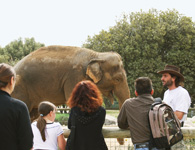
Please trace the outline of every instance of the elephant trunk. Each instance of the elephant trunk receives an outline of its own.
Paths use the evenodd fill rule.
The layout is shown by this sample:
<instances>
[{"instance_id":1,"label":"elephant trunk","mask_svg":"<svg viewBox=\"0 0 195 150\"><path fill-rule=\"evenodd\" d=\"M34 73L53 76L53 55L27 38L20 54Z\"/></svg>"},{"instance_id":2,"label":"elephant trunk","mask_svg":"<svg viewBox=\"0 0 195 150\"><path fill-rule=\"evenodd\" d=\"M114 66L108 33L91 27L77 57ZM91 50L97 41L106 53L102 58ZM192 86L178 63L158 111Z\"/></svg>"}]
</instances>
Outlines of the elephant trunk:
<instances>
[{"instance_id":1,"label":"elephant trunk","mask_svg":"<svg viewBox=\"0 0 195 150\"><path fill-rule=\"evenodd\" d=\"M116 86L114 90L114 93L115 95L118 99L119 105L119 109L121 109L122 105L126 99L130 98L130 91L127 83L126 81L121 84ZM122 138L117 138L118 143L121 145L125 144L124 143L124 139Z\"/></svg>"},{"instance_id":2,"label":"elephant trunk","mask_svg":"<svg viewBox=\"0 0 195 150\"><path fill-rule=\"evenodd\" d=\"M117 85L114 90L114 95L118 98L119 106L119 110L126 99L130 98L130 92L127 82L123 82L121 85Z\"/></svg>"}]
</instances>

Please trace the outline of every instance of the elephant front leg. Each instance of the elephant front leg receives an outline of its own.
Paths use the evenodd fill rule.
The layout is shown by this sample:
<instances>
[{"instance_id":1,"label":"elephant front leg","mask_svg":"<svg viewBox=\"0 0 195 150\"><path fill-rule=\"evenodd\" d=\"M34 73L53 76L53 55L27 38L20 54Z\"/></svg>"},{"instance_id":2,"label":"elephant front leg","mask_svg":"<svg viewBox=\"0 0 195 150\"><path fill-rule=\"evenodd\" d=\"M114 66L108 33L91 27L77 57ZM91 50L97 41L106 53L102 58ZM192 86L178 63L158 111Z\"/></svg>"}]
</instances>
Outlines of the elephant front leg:
<instances>
[{"instance_id":1,"label":"elephant front leg","mask_svg":"<svg viewBox=\"0 0 195 150\"><path fill-rule=\"evenodd\" d=\"M118 143L121 145L125 144L124 143L124 138L117 138Z\"/></svg>"}]
</instances>

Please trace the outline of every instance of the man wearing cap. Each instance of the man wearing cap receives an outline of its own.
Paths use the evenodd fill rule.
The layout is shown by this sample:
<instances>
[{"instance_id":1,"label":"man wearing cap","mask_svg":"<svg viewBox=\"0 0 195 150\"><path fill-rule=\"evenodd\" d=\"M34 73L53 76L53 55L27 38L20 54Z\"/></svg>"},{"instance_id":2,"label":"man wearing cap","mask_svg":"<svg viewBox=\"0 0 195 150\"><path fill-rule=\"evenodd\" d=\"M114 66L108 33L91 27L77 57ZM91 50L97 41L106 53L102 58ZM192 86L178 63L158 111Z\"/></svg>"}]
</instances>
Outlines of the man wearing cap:
<instances>
[{"instance_id":1,"label":"man wearing cap","mask_svg":"<svg viewBox=\"0 0 195 150\"><path fill-rule=\"evenodd\" d=\"M177 67L172 65L166 65L164 69L164 70L157 72L160 74L162 74L162 76L161 80L164 86L168 88L169 89L165 91L163 101L164 102L171 106L176 115L180 121L182 126L183 126L185 119L186 121L188 110L189 108L191 103L191 99L187 90L182 87L181 84L184 80L184 78L182 74L180 72L180 68ZM182 149L181 142L179 148ZM172 148L178 145L179 143L175 145Z\"/></svg>"}]
</instances>

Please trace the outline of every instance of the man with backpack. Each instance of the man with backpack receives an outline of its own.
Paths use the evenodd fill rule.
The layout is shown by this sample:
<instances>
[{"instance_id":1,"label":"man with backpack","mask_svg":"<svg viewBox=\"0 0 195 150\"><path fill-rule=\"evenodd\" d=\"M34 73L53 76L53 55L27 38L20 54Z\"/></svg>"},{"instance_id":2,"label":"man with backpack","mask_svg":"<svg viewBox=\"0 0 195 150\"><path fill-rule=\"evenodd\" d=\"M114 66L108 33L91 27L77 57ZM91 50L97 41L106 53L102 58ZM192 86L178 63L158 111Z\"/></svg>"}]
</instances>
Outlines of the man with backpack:
<instances>
[{"instance_id":1,"label":"man with backpack","mask_svg":"<svg viewBox=\"0 0 195 150\"><path fill-rule=\"evenodd\" d=\"M163 101L164 102L170 106L173 110L175 114L178 118L180 120L181 126L183 126L185 119L186 121L188 110L189 108L191 103L191 99L187 90L180 86L184 79L183 75L180 72L180 68L177 67L172 65L166 65L164 69L164 70L157 72L160 74L162 74L162 76L161 80L164 86L168 88L169 89L165 91ZM179 149L181 149L182 145L180 141L179 143L173 146L173 147L171 148L176 147L179 145Z\"/></svg>"},{"instance_id":2,"label":"man with backpack","mask_svg":"<svg viewBox=\"0 0 195 150\"><path fill-rule=\"evenodd\" d=\"M152 96L154 91L153 89L151 80L147 77L140 77L136 79L135 84L135 95L138 97L128 99L123 103L122 107L118 116L118 124L119 128L125 129L130 128L131 138L135 148L135 150L141 150L139 149L145 150L149 150L149 142L151 137L151 133L148 118L148 113L152 104L154 103L154 100ZM156 150L158 149L153 147L152 150Z\"/></svg>"}]
</instances>

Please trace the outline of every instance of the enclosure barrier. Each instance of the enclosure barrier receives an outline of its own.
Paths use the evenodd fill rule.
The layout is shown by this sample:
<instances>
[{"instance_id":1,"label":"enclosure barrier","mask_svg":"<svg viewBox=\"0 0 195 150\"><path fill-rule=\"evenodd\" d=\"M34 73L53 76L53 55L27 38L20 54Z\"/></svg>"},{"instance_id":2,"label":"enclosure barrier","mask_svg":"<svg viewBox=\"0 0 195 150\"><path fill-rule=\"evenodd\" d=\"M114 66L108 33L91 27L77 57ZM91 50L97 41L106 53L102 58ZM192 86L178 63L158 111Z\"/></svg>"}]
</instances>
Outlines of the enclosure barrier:
<instances>
[{"instance_id":1,"label":"enclosure barrier","mask_svg":"<svg viewBox=\"0 0 195 150\"><path fill-rule=\"evenodd\" d=\"M103 127L102 132L104 136L104 138L130 138L130 131L126 129L121 129L117 127ZM182 127L181 129L184 136L184 139L195 139L195 127ZM70 132L70 131L67 127L63 127L64 133L64 137L67 138L69 136Z\"/></svg>"},{"instance_id":2,"label":"enclosure barrier","mask_svg":"<svg viewBox=\"0 0 195 150\"><path fill-rule=\"evenodd\" d=\"M108 150L134 150L134 147L130 137L130 131L126 129L126 130L118 128L119 127L103 127L102 132L104 136L106 144L108 148ZM195 150L195 127L182 127L182 131L184 136L185 150ZM66 138L69 136L70 132L70 130L65 127L64 128L64 137ZM178 147L173 150L181 150L180 147ZM121 146L118 141L123 144Z\"/></svg>"}]
</instances>

